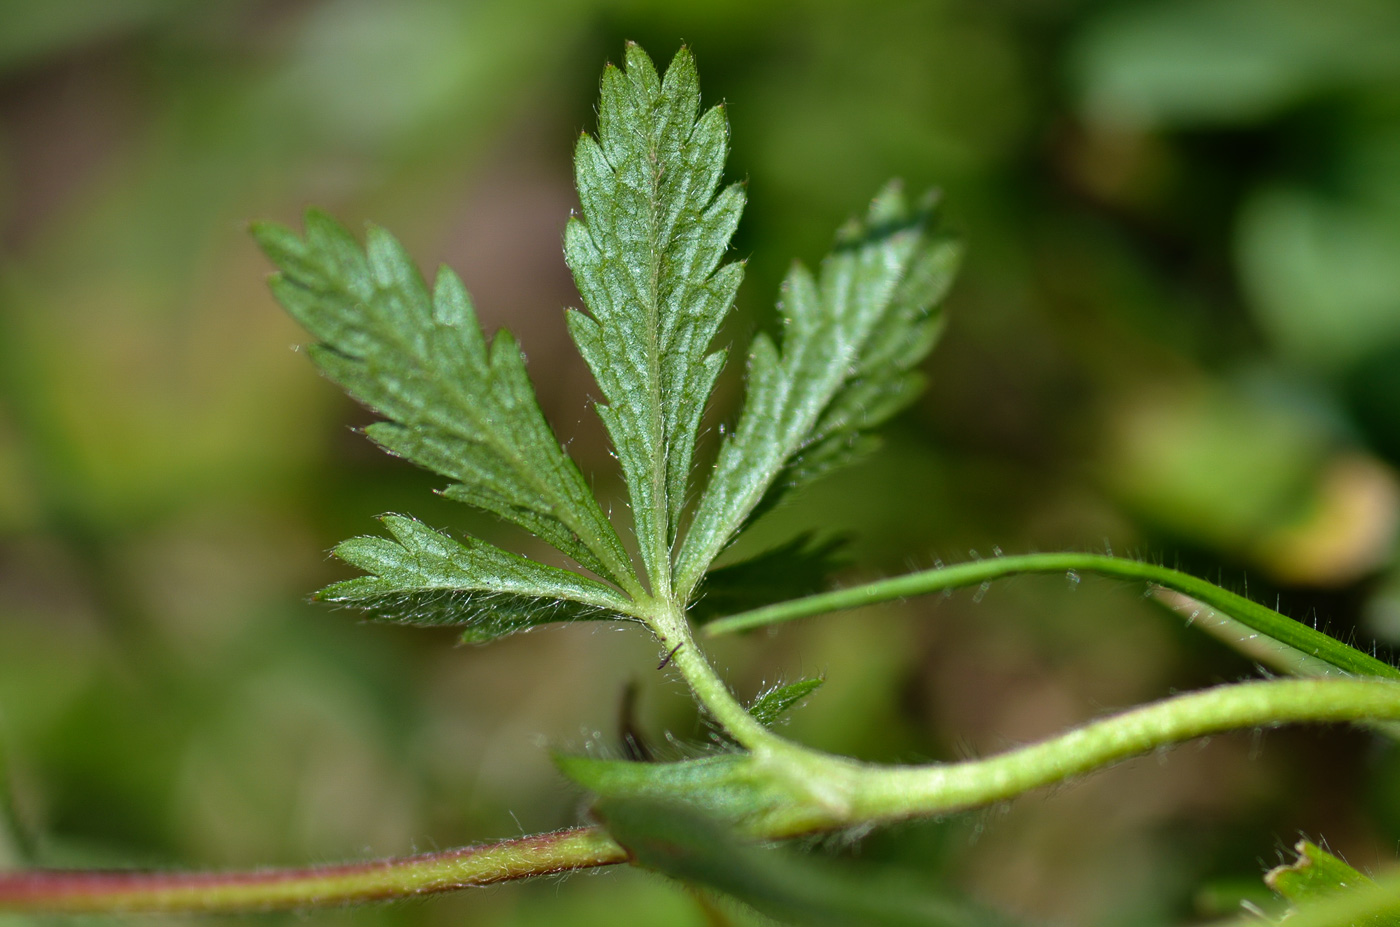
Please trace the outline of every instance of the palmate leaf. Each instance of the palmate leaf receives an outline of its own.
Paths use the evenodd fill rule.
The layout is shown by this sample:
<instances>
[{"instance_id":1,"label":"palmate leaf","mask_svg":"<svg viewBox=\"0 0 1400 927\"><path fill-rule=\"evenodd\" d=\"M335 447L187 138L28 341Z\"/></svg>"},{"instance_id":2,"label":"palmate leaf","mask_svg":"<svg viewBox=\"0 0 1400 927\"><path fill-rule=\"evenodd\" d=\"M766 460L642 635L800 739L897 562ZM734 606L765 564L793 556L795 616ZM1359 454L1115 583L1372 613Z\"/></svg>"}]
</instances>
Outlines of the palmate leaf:
<instances>
[{"instance_id":1,"label":"palmate leaf","mask_svg":"<svg viewBox=\"0 0 1400 927\"><path fill-rule=\"evenodd\" d=\"M683 595L694 589L714 559L747 523L777 502L786 493L858 455L871 444L870 431L909 403L922 383L915 367L933 346L941 326L937 306L951 284L961 253L957 242L932 230L934 201L912 210L897 186L892 185L874 200L865 220L842 231L835 252L823 263L819 280L798 264L784 282L782 344L760 334L752 344L746 403L736 430L725 440L676 561L676 589Z\"/></svg>"},{"instance_id":2,"label":"palmate leaf","mask_svg":"<svg viewBox=\"0 0 1400 927\"><path fill-rule=\"evenodd\" d=\"M602 80L598 139L583 135L576 148L575 171L583 215L570 220L565 235L565 256L589 313L569 312L569 330L600 385L606 402L597 406L619 458L629 490L637 539L654 594L670 588L671 552L686 493L699 420L725 357L722 351L710 352L710 345L742 279L742 264L720 265L744 205L744 194L738 184L718 190L728 143L726 120L719 106L699 116L699 83L689 50L679 51L662 80L641 48L628 45L624 71L610 65Z\"/></svg>"},{"instance_id":3,"label":"palmate leaf","mask_svg":"<svg viewBox=\"0 0 1400 927\"><path fill-rule=\"evenodd\" d=\"M339 224L315 210L307 214L305 237L271 223L255 227L256 238L281 271L271 279L274 294L317 340L311 356L328 376L385 419L366 431L383 448L453 480L444 493L532 531L603 581L537 564L474 539L458 542L398 515L386 521L395 539L354 538L336 552L370 574L324 590L323 598L364 607L392 621L470 624L470 635L485 638L546 620L607 614L654 619L658 600L668 609L692 605L691 618L813 591L831 565L831 548L796 543L712 573L697 603L691 601L714 560L743 526L794 488L853 456L869 443L868 433L909 401L920 382L913 369L934 343L940 319L934 309L952 277L957 245L930 233L931 206L913 211L894 187L875 200L866 219L844 231L818 279L799 266L786 281L782 346L765 336L754 340L746 408L720 453L684 537L680 537L698 426L725 355L711 346L742 277L742 263L722 264L745 200L740 186L720 187L728 141L722 108L702 112L694 61L682 48L662 78L639 47L628 45L624 69L609 67L602 79L598 137L582 136L574 166L582 209L566 227L565 254L587 309L567 312L569 331L602 389L599 411L623 468L645 578L540 411L520 352L508 331L486 340L461 281L443 267L431 292L400 245L386 231L370 227L364 248Z\"/></svg>"}]
</instances>

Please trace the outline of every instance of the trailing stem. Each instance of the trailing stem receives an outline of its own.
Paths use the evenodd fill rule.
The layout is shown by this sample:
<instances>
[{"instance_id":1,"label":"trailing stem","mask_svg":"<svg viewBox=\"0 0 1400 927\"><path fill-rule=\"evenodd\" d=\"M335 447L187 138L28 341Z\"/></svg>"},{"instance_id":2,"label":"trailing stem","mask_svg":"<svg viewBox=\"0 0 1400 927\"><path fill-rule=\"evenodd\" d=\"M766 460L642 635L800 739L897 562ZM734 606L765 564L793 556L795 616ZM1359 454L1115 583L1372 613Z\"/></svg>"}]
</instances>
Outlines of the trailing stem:
<instances>
[{"instance_id":1,"label":"trailing stem","mask_svg":"<svg viewBox=\"0 0 1400 927\"><path fill-rule=\"evenodd\" d=\"M676 667L697 700L740 745L753 752L761 752L777 744L788 744L754 719L737 699L700 649L682 610L678 608L661 608L645 620L670 655L670 663Z\"/></svg>"},{"instance_id":2,"label":"trailing stem","mask_svg":"<svg viewBox=\"0 0 1400 927\"><path fill-rule=\"evenodd\" d=\"M1339 722L1400 721L1400 683L1387 680L1333 678L1248 682L1182 695L1091 723L1052 738L985 759L910 767L880 767L806 750L764 731L763 753L750 758L779 785L791 785L795 775L803 777L803 793L794 802L823 796L819 815L801 807L781 810L750 830L757 837L780 838L803 832L947 813L1004 800L1132 757L1203 735L1296 722ZM414 896L628 861L628 853L600 829L588 827L417 857L311 869L209 874L35 871L0 874L0 911L85 912L224 912L335 906L354 902Z\"/></svg>"},{"instance_id":3,"label":"trailing stem","mask_svg":"<svg viewBox=\"0 0 1400 927\"><path fill-rule=\"evenodd\" d=\"M174 912L239 912L338 906L359 902L412 897L627 861L627 853L599 827L586 827L413 857L314 868L218 873L185 873L49 870L0 872L0 911L62 913Z\"/></svg>"},{"instance_id":4,"label":"trailing stem","mask_svg":"<svg viewBox=\"0 0 1400 927\"><path fill-rule=\"evenodd\" d=\"M1207 607L1218 610L1257 634L1264 635L1295 651L1312 664L1320 661L1348 674L1400 679L1400 670L1263 605L1183 572L1131 559L1085 553L1052 553L1000 557L939 568L784 602L714 621L706 626L706 635L713 636L785 622L829 612L856 608L935 592L973 586L1020 574L1067 574L1092 573L1116 578L1141 581L1185 595Z\"/></svg>"},{"instance_id":5,"label":"trailing stem","mask_svg":"<svg viewBox=\"0 0 1400 927\"><path fill-rule=\"evenodd\" d=\"M1319 679L1262 681L1225 685L1160 701L1091 723L1045 741L985 759L943 765L885 768L864 766L858 779L851 811L854 821L868 822L937 814L999 801L1175 743L1221 732L1302 722L1363 722L1400 720L1400 684L1389 680L1329 678Z\"/></svg>"}]
</instances>

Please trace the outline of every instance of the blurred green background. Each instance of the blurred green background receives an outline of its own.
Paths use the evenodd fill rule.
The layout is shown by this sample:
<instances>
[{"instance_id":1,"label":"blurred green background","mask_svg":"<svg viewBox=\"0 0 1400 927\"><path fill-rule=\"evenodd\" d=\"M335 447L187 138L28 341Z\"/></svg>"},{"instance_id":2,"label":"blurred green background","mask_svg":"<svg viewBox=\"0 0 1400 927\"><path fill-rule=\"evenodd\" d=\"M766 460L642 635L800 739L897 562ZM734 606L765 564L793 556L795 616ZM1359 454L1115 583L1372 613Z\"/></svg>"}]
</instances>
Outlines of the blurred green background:
<instances>
[{"instance_id":1,"label":"blurred green background","mask_svg":"<svg viewBox=\"0 0 1400 927\"><path fill-rule=\"evenodd\" d=\"M462 273L489 328L508 325L523 341L547 414L604 493L617 482L560 310L578 301L560 255L575 134L592 126L598 74L633 38L664 62L684 39L695 51L707 100L728 102L734 138L730 175L748 180L750 204L735 247L751 261L731 342L768 323L777 283L791 259L819 260L835 227L892 176L946 190L947 215L970 249L924 399L893 428L880 455L819 485L758 528L751 549L803 527L854 534L848 582L976 555L1069 548L1146 555L1224 582L1364 646L1400 642L1400 568L1395 555L1400 463L1400 7L1391 0L868 0L852 3L372 0L0 0L0 793L0 864L239 866L398 855L575 823L582 800L550 767L548 747L617 749L623 688L638 684L638 724L659 744L705 741L705 728L637 630L582 625L520 636L483 649L454 648L451 634L375 626L306 601L309 591L349 573L324 553L386 511L409 511L440 527L498 537L500 528L429 495L436 480L376 451L350 429L369 420L293 351L305 338L273 304L246 224L261 217L293 222L307 204L390 227L427 268L446 260ZM1165 926L1230 912L1302 831L1364 868L1393 862L1400 837L1400 751L1357 732L1331 728L1222 736L992 809L820 848L895 866L1026 923ZM824 618L714 648L741 695L775 679L825 671L829 682L787 727L794 738L875 760L952 759L1034 739L1114 708L1252 674L1251 664L1122 586L1042 577L967 594ZM640 873L615 871L388 906L247 923L461 924L716 924L687 893Z\"/></svg>"}]
</instances>

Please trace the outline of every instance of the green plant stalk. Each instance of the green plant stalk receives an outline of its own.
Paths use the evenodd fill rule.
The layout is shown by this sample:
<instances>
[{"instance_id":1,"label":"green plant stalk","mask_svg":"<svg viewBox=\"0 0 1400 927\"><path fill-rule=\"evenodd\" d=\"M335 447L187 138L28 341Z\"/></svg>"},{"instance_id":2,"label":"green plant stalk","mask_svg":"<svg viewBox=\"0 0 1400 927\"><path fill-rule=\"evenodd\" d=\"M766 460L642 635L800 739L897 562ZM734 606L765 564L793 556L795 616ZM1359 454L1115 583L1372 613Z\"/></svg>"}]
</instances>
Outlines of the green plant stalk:
<instances>
[{"instance_id":1,"label":"green plant stalk","mask_svg":"<svg viewBox=\"0 0 1400 927\"><path fill-rule=\"evenodd\" d=\"M599 827L586 827L413 857L316 868L219 873L36 871L0 872L0 912L113 913L239 912L338 906L359 902L418 896L530 877L625 862L629 855Z\"/></svg>"},{"instance_id":2,"label":"green plant stalk","mask_svg":"<svg viewBox=\"0 0 1400 927\"><path fill-rule=\"evenodd\" d=\"M1240 624L1349 674L1400 679L1400 671L1392 666L1260 604L1188 574L1149 563L1103 555L1076 553L1050 553L1000 557L930 570L794 600L719 619L707 625L704 633L713 636L775 624L828 612L850 609L929 593L978 585L1014 575L1041 573L1092 573L1123 579L1142 581L1187 595L1202 604L1223 612Z\"/></svg>"},{"instance_id":3,"label":"green plant stalk","mask_svg":"<svg viewBox=\"0 0 1400 927\"><path fill-rule=\"evenodd\" d=\"M774 838L944 814L1005 800L1175 743L1226 731L1304 722L1373 724L1400 721L1400 681L1335 677L1263 681L1225 685L1156 702L1091 723L1046 740L987 758L953 763L895 767L874 765L805 748L764 729L763 749L754 752L752 776L786 799L779 806L763 809L745 827L755 836Z\"/></svg>"},{"instance_id":4,"label":"green plant stalk","mask_svg":"<svg viewBox=\"0 0 1400 927\"><path fill-rule=\"evenodd\" d=\"M1338 675L1340 670L1330 663L1253 630L1218 609L1208 608L1190 597L1161 586L1150 589L1149 597L1165 609L1186 620L1187 624L1217 639L1264 668L1290 676L1307 677Z\"/></svg>"},{"instance_id":5,"label":"green plant stalk","mask_svg":"<svg viewBox=\"0 0 1400 927\"><path fill-rule=\"evenodd\" d=\"M660 607L643 619L671 655L669 661L680 673L696 698L739 744L755 754L775 748L796 748L793 744L777 736L750 715L736 698L701 650L681 609Z\"/></svg>"},{"instance_id":6,"label":"green plant stalk","mask_svg":"<svg viewBox=\"0 0 1400 927\"><path fill-rule=\"evenodd\" d=\"M985 759L914 767L880 767L810 751L765 731L764 753L752 759L795 791L793 808L768 817L752 834L769 838L952 812L1004 800L1177 742L1236 729L1304 722L1400 721L1400 683L1387 680L1330 678L1247 682L1179 696L1097 721L1047 740ZM67 913L132 912L228 912L335 906L354 902L408 897L628 861L628 854L599 828L582 828L424 856L314 869L208 874L39 871L0 873L0 911Z\"/></svg>"},{"instance_id":7,"label":"green plant stalk","mask_svg":"<svg viewBox=\"0 0 1400 927\"><path fill-rule=\"evenodd\" d=\"M1171 744L1226 731L1302 722L1358 722L1400 720L1400 684L1387 679L1328 678L1262 681L1225 685L1160 701L1079 727L1048 740L985 759L941 765L909 767L862 767L854 780L850 814L853 822L867 823L943 813L1004 800Z\"/></svg>"}]
</instances>

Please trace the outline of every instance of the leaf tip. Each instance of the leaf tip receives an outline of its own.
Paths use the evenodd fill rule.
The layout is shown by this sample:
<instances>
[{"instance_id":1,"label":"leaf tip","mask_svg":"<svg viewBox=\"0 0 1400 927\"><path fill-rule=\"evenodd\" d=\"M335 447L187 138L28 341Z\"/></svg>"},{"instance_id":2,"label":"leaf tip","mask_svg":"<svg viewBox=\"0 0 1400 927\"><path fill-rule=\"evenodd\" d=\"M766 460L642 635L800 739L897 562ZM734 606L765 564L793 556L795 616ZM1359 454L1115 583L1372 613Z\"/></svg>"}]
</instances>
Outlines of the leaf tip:
<instances>
[{"instance_id":1,"label":"leaf tip","mask_svg":"<svg viewBox=\"0 0 1400 927\"><path fill-rule=\"evenodd\" d=\"M282 258L300 247L301 242L295 231L280 223L267 220L256 220L248 224L248 232L261 251L275 263L281 263Z\"/></svg>"}]
</instances>

